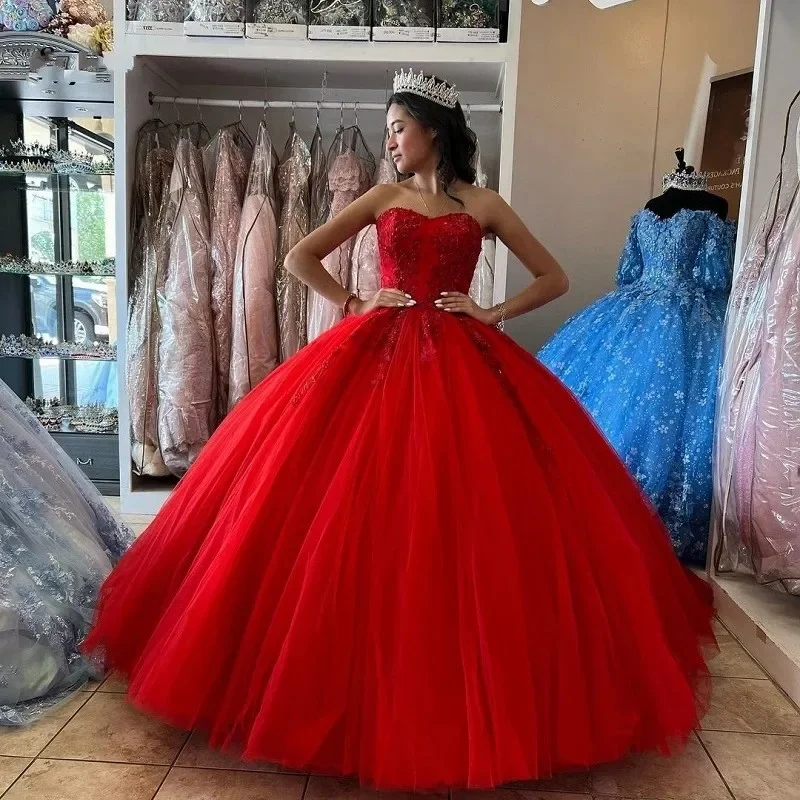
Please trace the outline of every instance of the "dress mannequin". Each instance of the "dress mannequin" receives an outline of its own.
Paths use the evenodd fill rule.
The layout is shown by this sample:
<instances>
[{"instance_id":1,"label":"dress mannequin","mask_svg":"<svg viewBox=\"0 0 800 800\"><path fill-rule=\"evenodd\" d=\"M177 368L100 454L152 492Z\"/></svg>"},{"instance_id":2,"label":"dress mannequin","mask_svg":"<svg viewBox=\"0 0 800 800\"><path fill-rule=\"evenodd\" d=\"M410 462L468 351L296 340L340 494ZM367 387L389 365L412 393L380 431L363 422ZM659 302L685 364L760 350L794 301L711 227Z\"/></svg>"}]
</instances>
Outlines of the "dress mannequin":
<instances>
[{"instance_id":1,"label":"dress mannequin","mask_svg":"<svg viewBox=\"0 0 800 800\"><path fill-rule=\"evenodd\" d=\"M707 191L706 177L702 174L695 172L694 167L686 165L683 148L678 148L675 152L678 164L674 172L665 175L663 181L663 193L647 202L645 207L663 219L670 218L682 210L707 211L715 213L723 220L727 219L728 203L724 198Z\"/></svg>"},{"instance_id":2,"label":"dress mannequin","mask_svg":"<svg viewBox=\"0 0 800 800\"><path fill-rule=\"evenodd\" d=\"M664 192L633 217L617 272L617 288L570 319L538 353L539 360L571 389L621 456L669 530L676 555L695 565L705 564L712 488L712 451L716 389L736 230L735 225L726 220L727 202L706 190L706 177L685 164L682 150L677 150L678 169L664 177Z\"/></svg>"}]
</instances>

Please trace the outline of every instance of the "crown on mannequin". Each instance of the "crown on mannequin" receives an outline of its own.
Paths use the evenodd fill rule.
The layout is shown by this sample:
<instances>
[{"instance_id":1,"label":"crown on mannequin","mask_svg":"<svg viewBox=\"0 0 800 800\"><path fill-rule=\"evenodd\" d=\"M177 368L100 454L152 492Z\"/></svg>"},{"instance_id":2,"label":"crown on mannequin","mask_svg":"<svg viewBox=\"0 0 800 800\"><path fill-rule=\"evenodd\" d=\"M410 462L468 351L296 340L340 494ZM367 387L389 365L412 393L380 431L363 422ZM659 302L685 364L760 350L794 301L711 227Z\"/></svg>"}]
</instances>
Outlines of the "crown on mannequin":
<instances>
[{"instance_id":1,"label":"crown on mannequin","mask_svg":"<svg viewBox=\"0 0 800 800\"><path fill-rule=\"evenodd\" d=\"M694 167L687 165L684 156L684 148L679 148L674 152L679 163L673 172L665 174L662 181L662 191L666 191L671 188L693 191L703 191L707 190L707 174L696 172Z\"/></svg>"},{"instance_id":2,"label":"crown on mannequin","mask_svg":"<svg viewBox=\"0 0 800 800\"><path fill-rule=\"evenodd\" d=\"M688 172L693 168L689 167L686 172L682 173L673 172L664 175L662 183L662 190L665 191L670 188L674 188L686 190L705 191L707 188L707 178L706 173Z\"/></svg>"},{"instance_id":3,"label":"crown on mannequin","mask_svg":"<svg viewBox=\"0 0 800 800\"><path fill-rule=\"evenodd\" d=\"M393 88L394 93L411 93L429 100L450 109L455 109L458 99L458 92L454 85L450 85L445 81L439 81L434 76L426 77L422 71L415 75L411 69L407 72L401 69L399 73L395 73Z\"/></svg>"}]
</instances>

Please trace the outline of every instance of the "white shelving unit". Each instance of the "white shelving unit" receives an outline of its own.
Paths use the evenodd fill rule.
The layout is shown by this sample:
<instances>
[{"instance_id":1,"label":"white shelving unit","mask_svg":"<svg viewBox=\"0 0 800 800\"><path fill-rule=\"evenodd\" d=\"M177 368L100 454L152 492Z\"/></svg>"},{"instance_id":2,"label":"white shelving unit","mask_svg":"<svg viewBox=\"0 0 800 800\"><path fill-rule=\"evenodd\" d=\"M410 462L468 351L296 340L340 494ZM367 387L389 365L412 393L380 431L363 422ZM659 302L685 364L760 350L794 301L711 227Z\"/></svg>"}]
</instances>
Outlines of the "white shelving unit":
<instances>
[{"instance_id":1,"label":"white shelving unit","mask_svg":"<svg viewBox=\"0 0 800 800\"><path fill-rule=\"evenodd\" d=\"M247 100L319 101L323 72L327 72L326 102L384 103L394 70L411 67L438 74L457 85L464 105L500 104L503 111L471 115L471 124L480 138L484 164L494 186L507 201L511 195L521 8L521 0L511 1L508 41L501 44L337 42L150 36L125 33L125 0L115 0L115 52L109 62L115 73L116 161L118 193L117 220L118 307L128 309L128 281L127 277L129 204L137 130L157 113L149 103L150 95ZM147 518L157 512L171 492L132 474L129 436L128 389L120 369L120 427L121 511L128 519ZM236 109L202 106L161 106L161 116L172 120L178 112L184 120L202 115L210 130L239 116ZM383 133L383 114L375 111L361 111L358 120L372 148L377 152ZM498 243L495 270L495 301L505 298L508 252ZM279 147L291 112L284 109L269 109L270 128ZM315 121L314 111L296 111L299 132L310 135ZM118 356L122 365L126 358L126 314L119 315ZM332 134L340 119L340 111L322 111L323 133ZM263 111L250 107L242 111L244 123L254 131Z\"/></svg>"}]
</instances>

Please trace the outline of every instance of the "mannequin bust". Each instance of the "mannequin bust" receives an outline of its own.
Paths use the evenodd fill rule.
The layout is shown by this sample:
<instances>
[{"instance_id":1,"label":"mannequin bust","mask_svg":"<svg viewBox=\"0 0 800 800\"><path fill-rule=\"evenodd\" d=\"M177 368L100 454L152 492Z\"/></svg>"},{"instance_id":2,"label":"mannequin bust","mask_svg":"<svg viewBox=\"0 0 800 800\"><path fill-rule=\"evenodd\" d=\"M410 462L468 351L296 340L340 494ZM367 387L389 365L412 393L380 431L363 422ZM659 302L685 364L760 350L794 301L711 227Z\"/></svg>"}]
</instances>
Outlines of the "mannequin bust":
<instances>
[{"instance_id":1,"label":"mannequin bust","mask_svg":"<svg viewBox=\"0 0 800 800\"><path fill-rule=\"evenodd\" d=\"M727 219L728 211L728 202L723 198L708 191L705 174L695 172L694 167L686 165L683 148L678 148L675 153L678 163L674 172L665 174L662 185L664 190L662 194L648 201L645 207L663 219L670 218L682 210L707 211L715 213L723 220Z\"/></svg>"}]
</instances>

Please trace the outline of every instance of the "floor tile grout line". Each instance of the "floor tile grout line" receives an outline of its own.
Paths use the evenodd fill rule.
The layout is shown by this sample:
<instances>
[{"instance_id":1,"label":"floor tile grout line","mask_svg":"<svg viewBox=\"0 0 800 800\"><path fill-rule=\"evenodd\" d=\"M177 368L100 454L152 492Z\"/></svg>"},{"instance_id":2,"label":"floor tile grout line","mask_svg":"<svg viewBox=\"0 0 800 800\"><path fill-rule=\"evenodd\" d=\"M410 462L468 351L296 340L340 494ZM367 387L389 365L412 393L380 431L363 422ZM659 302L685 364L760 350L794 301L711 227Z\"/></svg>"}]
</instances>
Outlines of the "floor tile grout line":
<instances>
[{"instance_id":1,"label":"floor tile grout line","mask_svg":"<svg viewBox=\"0 0 800 800\"><path fill-rule=\"evenodd\" d=\"M733 800L737 800L731 788L723 774L720 768L716 763L709 749L703 741L699 731L695 731L695 736L711 762L715 770L719 776L728 792Z\"/></svg>"},{"instance_id":2,"label":"floor tile grout line","mask_svg":"<svg viewBox=\"0 0 800 800\"><path fill-rule=\"evenodd\" d=\"M214 771L223 771L253 773L275 774L299 777L305 777L308 773L300 772L289 772L277 769L268 770L264 769L252 769L233 767L218 767L199 765L180 765L176 763L137 762L116 760L109 758L97 759L57 756L45 756L43 760L77 763L96 763L134 766L167 767L174 766L180 768ZM40 757L28 756L0 756L7 758L33 759Z\"/></svg>"},{"instance_id":3,"label":"floor tile grout line","mask_svg":"<svg viewBox=\"0 0 800 800\"><path fill-rule=\"evenodd\" d=\"M24 758L29 758L30 762L25 768L0 795L0 800L8 793L27 772L36 762L37 759L34 757L21 757Z\"/></svg>"},{"instance_id":4,"label":"floor tile grout line","mask_svg":"<svg viewBox=\"0 0 800 800\"><path fill-rule=\"evenodd\" d=\"M192 735L190 730L186 735L186 737L183 743L176 753L170 765L167 766L166 771L163 777L151 798L151 800L155 800L172 771L178 759L185 749Z\"/></svg>"},{"instance_id":5,"label":"floor tile grout line","mask_svg":"<svg viewBox=\"0 0 800 800\"><path fill-rule=\"evenodd\" d=\"M631 796L630 793L626 795L625 794L621 795L597 794L589 793L587 796L593 800L621 800L626 799ZM635 800L665 800L665 795L637 795ZM582 796L584 793L577 793Z\"/></svg>"},{"instance_id":6,"label":"floor tile grout line","mask_svg":"<svg viewBox=\"0 0 800 800\"><path fill-rule=\"evenodd\" d=\"M772 732L750 731L716 728L706 728L705 727L698 729L700 733L706 732L713 733L738 734L752 736L768 736L777 737L800 738L800 733L780 733Z\"/></svg>"},{"instance_id":7,"label":"floor tile grout line","mask_svg":"<svg viewBox=\"0 0 800 800\"><path fill-rule=\"evenodd\" d=\"M310 784L311 778L311 774L306 774L304 785L300 800L305 800L308 789Z\"/></svg>"},{"instance_id":8,"label":"floor tile grout line","mask_svg":"<svg viewBox=\"0 0 800 800\"><path fill-rule=\"evenodd\" d=\"M93 695L90 693L82 693L88 695L79 706L56 732L37 753L33 758L38 760L42 755L42 754L58 735L60 735L67 726L84 707L89 703Z\"/></svg>"},{"instance_id":9,"label":"floor tile grout line","mask_svg":"<svg viewBox=\"0 0 800 800\"><path fill-rule=\"evenodd\" d=\"M765 671L767 678L778 691L788 702L795 711L800 715L800 707L778 683Z\"/></svg>"},{"instance_id":10,"label":"floor tile grout line","mask_svg":"<svg viewBox=\"0 0 800 800\"><path fill-rule=\"evenodd\" d=\"M788 694L783 689L756 658L751 654L736 635L728 629L728 634L738 645L741 649L758 667L762 671L764 678L772 684L788 701L797 712L800 713L800 708ZM710 677L727 677L725 676L712 676ZM757 679L762 681L762 678Z\"/></svg>"},{"instance_id":11,"label":"floor tile grout line","mask_svg":"<svg viewBox=\"0 0 800 800\"><path fill-rule=\"evenodd\" d=\"M82 764L104 764L128 766L169 768L173 765L170 763L138 762L115 760L110 758L104 759L91 759L87 758L67 757L39 756L35 760L42 760Z\"/></svg>"},{"instance_id":12,"label":"floor tile grout line","mask_svg":"<svg viewBox=\"0 0 800 800\"><path fill-rule=\"evenodd\" d=\"M781 695L790 705L794 709L797 714L800 714L800 708L788 694L765 670L764 672L767 680ZM730 680L760 680L762 679L750 678L727 678ZM719 678L727 679L725 676L711 676L712 679Z\"/></svg>"},{"instance_id":13,"label":"floor tile grout line","mask_svg":"<svg viewBox=\"0 0 800 800\"><path fill-rule=\"evenodd\" d=\"M547 794L565 794L570 795L574 794L581 797L586 796L594 800L626 800L634 795L636 796L636 800L665 800L665 795L644 795L632 793L614 795L591 792L587 793L579 792L548 792L539 792L543 797ZM674 792L671 797L675 797ZM540 800L537 796L536 800Z\"/></svg>"}]
</instances>

